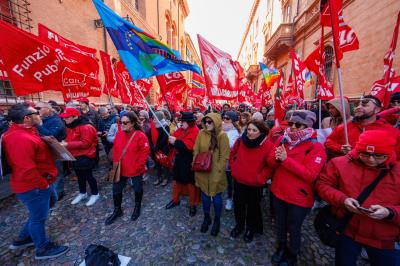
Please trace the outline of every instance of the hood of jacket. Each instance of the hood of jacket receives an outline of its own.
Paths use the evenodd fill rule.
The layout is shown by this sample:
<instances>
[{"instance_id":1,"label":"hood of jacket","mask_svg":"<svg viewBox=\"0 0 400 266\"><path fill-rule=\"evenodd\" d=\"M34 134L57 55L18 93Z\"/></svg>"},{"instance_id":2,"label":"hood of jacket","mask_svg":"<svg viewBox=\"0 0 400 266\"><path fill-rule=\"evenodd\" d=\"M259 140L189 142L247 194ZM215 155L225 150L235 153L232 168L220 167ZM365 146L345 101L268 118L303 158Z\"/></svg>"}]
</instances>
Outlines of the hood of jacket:
<instances>
[{"instance_id":1,"label":"hood of jacket","mask_svg":"<svg viewBox=\"0 0 400 266\"><path fill-rule=\"evenodd\" d=\"M208 113L202 120L202 126L205 131L209 133L205 124L205 119L208 118L212 120L213 121L217 137L219 135L222 130L222 119L220 114L216 113Z\"/></svg>"},{"instance_id":2,"label":"hood of jacket","mask_svg":"<svg viewBox=\"0 0 400 266\"><path fill-rule=\"evenodd\" d=\"M343 118L343 111L341 103L340 98L336 98L327 102L327 104L330 104L338 110L342 118ZM347 120L350 119L350 106L348 101L345 101L345 111Z\"/></svg>"}]
</instances>

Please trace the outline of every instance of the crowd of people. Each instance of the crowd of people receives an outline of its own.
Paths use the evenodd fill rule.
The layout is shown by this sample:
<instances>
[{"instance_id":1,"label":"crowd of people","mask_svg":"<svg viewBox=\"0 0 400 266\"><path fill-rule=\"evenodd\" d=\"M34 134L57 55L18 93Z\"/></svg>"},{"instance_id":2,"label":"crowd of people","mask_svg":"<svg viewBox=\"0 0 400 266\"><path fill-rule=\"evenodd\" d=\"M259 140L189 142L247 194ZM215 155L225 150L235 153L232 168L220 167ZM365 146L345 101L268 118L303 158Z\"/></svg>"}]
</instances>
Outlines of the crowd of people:
<instances>
[{"instance_id":1,"label":"crowd of people","mask_svg":"<svg viewBox=\"0 0 400 266\"><path fill-rule=\"evenodd\" d=\"M339 219L351 213L351 217L338 239L335 254L336 265L354 265L363 247L366 251L372 265L400 265L400 251L395 248L400 232L400 173L398 160L400 156L400 93L394 93L391 99L391 109L382 112L382 103L372 95L363 96L351 113L347 98L343 111L339 99L328 101L321 113L317 108L288 110L284 120L277 123L274 119L274 111L264 107L258 110L242 104L232 107L225 103L220 110L192 108L182 112L170 112L167 106L145 110L130 106L121 108L110 105L98 108L85 98L69 103L63 108L53 101L34 103L28 102L16 104L8 110L6 123L1 123L3 156L11 169L10 183L13 191L29 212L29 218L10 248L17 249L35 245L37 260L58 257L68 251L68 246L60 246L50 242L46 234L45 225L50 208L67 193L64 189L64 178L72 172L76 174L78 193L70 204L75 205L88 198L85 204L89 207L95 205L101 195L93 170L99 163L100 151L104 150L107 157L107 168L111 171L112 191L114 207L110 216L105 217L105 224L110 225L123 215L122 202L124 187L128 184L133 187L135 206L130 220L134 221L140 218L142 197L146 197L142 184L155 173L154 180L150 180L154 186L164 187L172 180L171 200L164 206L167 210L178 206L182 196L189 196L189 216L196 216L198 206L202 203L203 221L199 228L202 233L207 233L211 225L210 235L217 236L223 223L222 209L233 210L235 225L229 236L235 240L243 234L243 240L248 243L263 233L263 213L261 204L265 188L270 191L270 211L274 214L277 244L271 262L277 265L296 265L301 245L302 224L316 203L323 201L331 205L332 215ZM46 142L48 138L57 140L77 159L71 163L54 160ZM375 182L374 188L362 202L359 197L370 184ZM328 135L321 138L319 128L328 129ZM347 131L344 126L344 113L347 121ZM87 182L90 188L90 198L87 192Z\"/></svg>"}]
</instances>

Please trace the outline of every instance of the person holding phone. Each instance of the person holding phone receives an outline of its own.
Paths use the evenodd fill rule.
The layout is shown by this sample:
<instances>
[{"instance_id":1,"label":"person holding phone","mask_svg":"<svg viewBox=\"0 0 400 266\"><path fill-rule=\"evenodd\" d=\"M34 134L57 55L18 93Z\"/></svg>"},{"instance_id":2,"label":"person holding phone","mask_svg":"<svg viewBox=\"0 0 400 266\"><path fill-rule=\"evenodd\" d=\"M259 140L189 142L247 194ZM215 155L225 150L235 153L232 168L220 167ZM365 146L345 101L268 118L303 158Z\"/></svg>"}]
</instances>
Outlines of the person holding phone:
<instances>
[{"instance_id":1,"label":"person holding phone","mask_svg":"<svg viewBox=\"0 0 400 266\"><path fill-rule=\"evenodd\" d=\"M354 148L348 155L332 159L325 168L316 184L316 189L321 198L331 204L335 216L339 219L349 212L355 213L345 227L344 234L339 237L339 242L336 248L335 259L336 265L355 265L362 248L366 249L372 265L400 265L400 250L395 250L395 244L400 234L400 165L396 158L396 137L384 130L370 130L362 133ZM384 168L387 172L362 204L356 200L364 189L374 181Z\"/></svg>"}]
</instances>

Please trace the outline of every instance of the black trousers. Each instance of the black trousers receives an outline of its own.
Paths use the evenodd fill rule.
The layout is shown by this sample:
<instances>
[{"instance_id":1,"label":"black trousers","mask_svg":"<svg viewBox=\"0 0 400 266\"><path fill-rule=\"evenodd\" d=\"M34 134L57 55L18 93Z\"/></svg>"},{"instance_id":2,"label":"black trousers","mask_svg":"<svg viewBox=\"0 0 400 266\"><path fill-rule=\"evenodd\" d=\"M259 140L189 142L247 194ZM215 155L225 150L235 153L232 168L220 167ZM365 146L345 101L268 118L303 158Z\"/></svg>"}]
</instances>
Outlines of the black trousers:
<instances>
[{"instance_id":1,"label":"black trousers","mask_svg":"<svg viewBox=\"0 0 400 266\"><path fill-rule=\"evenodd\" d=\"M273 196L274 205L276 216L276 220L277 238L280 244L286 245L287 241L287 234L289 231L290 237L289 248L291 252L296 256L299 252L301 243L301 228L304 221L311 208L302 207L288 203Z\"/></svg>"},{"instance_id":2,"label":"black trousers","mask_svg":"<svg viewBox=\"0 0 400 266\"><path fill-rule=\"evenodd\" d=\"M113 194L118 194L122 193L124 188L125 188L127 181L130 178L128 177L121 176L119 182L113 184L112 191L113 189ZM143 190L143 182L142 175L134 177L132 177L132 186L135 192L135 193L144 191Z\"/></svg>"},{"instance_id":3,"label":"black trousers","mask_svg":"<svg viewBox=\"0 0 400 266\"><path fill-rule=\"evenodd\" d=\"M228 198L231 199L232 199L233 191L233 179L231 173L231 171L226 171L227 182L228 186L227 188Z\"/></svg>"},{"instance_id":4,"label":"black trousers","mask_svg":"<svg viewBox=\"0 0 400 266\"><path fill-rule=\"evenodd\" d=\"M249 186L239 183L235 181L234 184L233 200L234 204L234 211L236 223L236 227L243 229L246 225L246 230L250 230L256 233L262 233L263 229L262 216L260 203L262 198L262 187Z\"/></svg>"},{"instance_id":5,"label":"black trousers","mask_svg":"<svg viewBox=\"0 0 400 266\"><path fill-rule=\"evenodd\" d=\"M97 195L98 193L97 181L93 175L92 168L88 169L75 169L75 172L78 178L79 191L83 194L86 193L86 181L89 185L91 190L92 195Z\"/></svg>"}]
</instances>

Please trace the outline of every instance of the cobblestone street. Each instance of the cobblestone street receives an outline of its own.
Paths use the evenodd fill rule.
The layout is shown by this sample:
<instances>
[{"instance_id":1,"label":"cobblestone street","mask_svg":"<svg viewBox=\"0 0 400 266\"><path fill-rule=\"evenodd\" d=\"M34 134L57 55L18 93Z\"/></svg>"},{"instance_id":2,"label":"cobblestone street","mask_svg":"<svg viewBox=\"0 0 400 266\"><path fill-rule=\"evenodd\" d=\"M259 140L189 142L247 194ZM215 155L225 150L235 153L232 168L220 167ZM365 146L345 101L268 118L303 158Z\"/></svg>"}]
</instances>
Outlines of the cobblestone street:
<instances>
[{"instance_id":1,"label":"cobblestone street","mask_svg":"<svg viewBox=\"0 0 400 266\"><path fill-rule=\"evenodd\" d=\"M142 213L137 222L131 222L130 217L134 204L133 200L134 194L132 188L127 187L123 197L124 216L113 224L106 227L104 223L105 218L111 213L113 204L112 200L111 185L104 181L105 169L101 168L94 173L100 182L101 200L90 208L81 203L75 206L69 204L77 191L77 183L68 179L66 183L66 196L57 205L51 213L47 224L50 237L53 241L70 246L70 251L65 255L53 260L39 261L34 259L34 247L21 251L12 251L7 248L17 234L27 217L27 212L21 203L12 196L0 202L0 265L78 265L83 260L85 248L92 243L104 245L121 254L132 258L130 265L270 265L270 258L275 248L273 224L268 214L268 194L264 198L264 235L256 237L252 243L246 244L240 237L236 240L230 239L229 234L234 225L233 212L223 212L221 230L217 238L199 232L202 219L202 212L200 207L197 215L193 218L188 215L188 205L186 199L182 200L180 206L170 210L165 210L165 205L169 202L171 194L171 185L164 188L158 187L153 187L151 177L145 184L145 192ZM307 219L303 229L303 246L300 258L299 265L332 265L333 257L333 250L322 245L317 238L312 227L313 213Z\"/></svg>"}]
</instances>

